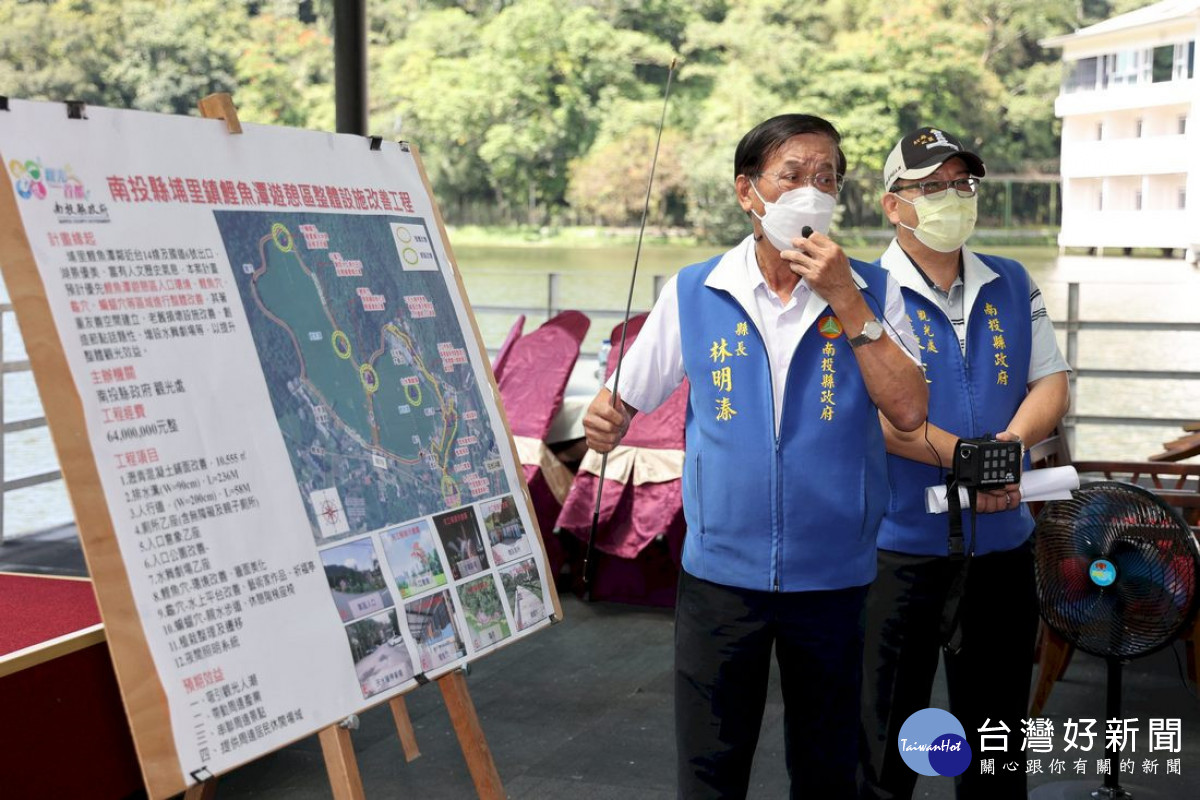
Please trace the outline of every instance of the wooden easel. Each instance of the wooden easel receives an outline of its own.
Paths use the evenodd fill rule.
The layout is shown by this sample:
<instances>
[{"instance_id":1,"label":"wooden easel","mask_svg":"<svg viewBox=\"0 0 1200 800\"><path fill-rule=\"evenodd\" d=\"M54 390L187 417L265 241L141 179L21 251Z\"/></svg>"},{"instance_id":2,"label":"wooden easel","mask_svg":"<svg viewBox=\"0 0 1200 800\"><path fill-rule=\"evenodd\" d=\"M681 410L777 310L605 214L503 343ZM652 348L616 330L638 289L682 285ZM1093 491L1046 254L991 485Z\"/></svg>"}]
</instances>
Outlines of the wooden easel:
<instances>
[{"instance_id":1,"label":"wooden easel","mask_svg":"<svg viewBox=\"0 0 1200 800\"><path fill-rule=\"evenodd\" d=\"M502 800L506 797L490 750L484 735L462 671L456 670L437 679L457 737L480 800ZM318 734L335 800L366 800L348 728L336 725L323 730ZM411 762L420 755L403 697L398 697L389 702L407 761Z\"/></svg>"},{"instance_id":2,"label":"wooden easel","mask_svg":"<svg viewBox=\"0 0 1200 800\"><path fill-rule=\"evenodd\" d=\"M463 671L459 668L436 679L478 795L481 800L502 800L506 797L492 756L467 687ZM318 734L329 779L335 800L366 800L361 777L353 747L350 728L341 723L323 728ZM216 93L199 100L199 111L204 118L224 120L230 134L240 134L242 130L236 109L229 93ZM407 763L421 756L404 697L398 696L388 702ZM184 794L185 800L215 800L217 778L189 787Z\"/></svg>"},{"instance_id":3,"label":"wooden easel","mask_svg":"<svg viewBox=\"0 0 1200 800\"><path fill-rule=\"evenodd\" d=\"M478 795L481 800L503 800L506 796L492 756L467 687L463 671L456 670L436 679ZM366 800L349 727L339 724L329 726L318 733L327 773L335 800ZM421 756L404 698L399 695L388 702L407 763ZM183 800L215 800L218 779L214 778L186 789Z\"/></svg>"}]
</instances>

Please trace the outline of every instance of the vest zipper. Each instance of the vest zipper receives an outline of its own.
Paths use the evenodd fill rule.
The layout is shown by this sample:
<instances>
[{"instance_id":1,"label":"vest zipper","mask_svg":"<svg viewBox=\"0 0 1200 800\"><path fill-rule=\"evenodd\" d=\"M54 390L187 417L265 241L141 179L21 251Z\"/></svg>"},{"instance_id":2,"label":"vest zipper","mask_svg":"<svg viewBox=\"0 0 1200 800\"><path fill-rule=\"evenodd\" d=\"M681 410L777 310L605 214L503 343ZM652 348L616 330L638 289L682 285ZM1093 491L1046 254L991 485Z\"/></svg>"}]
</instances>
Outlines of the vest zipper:
<instances>
[{"instance_id":1,"label":"vest zipper","mask_svg":"<svg viewBox=\"0 0 1200 800\"><path fill-rule=\"evenodd\" d=\"M780 559L781 539L780 528L782 521L782 496L780 460L780 437L782 409L780 411L780 423L776 425L776 411L774 395L774 372L772 360L763 335L754 316L739 302L737 304L745 310L759 341L766 363L770 390L771 412L770 421L774 446L774 456L772 466L774 481L774 509L771 534L772 549L773 553L771 567L771 591L776 592L780 591ZM787 388L787 382L785 377L785 396Z\"/></svg>"},{"instance_id":2,"label":"vest zipper","mask_svg":"<svg viewBox=\"0 0 1200 800\"><path fill-rule=\"evenodd\" d=\"M791 366L802 343L804 333L794 349L787 373L784 377L785 382L783 398L781 398L780 421L774 432L774 457L773 464L775 483L775 512L774 517L776 521L772 534L774 547L774 556L772 566L772 591L780 592L782 535L783 515L783 486L781 460L781 443L782 415L788 407L786 401ZM768 359L768 369L772 383L772 424L775 425L774 409L773 372Z\"/></svg>"},{"instance_id":3,"label":"vest zipper","mask_svg":"<svg viewBox=\"0 0 1200 800\"><path fill-rule=\"evenodd\" d=\"M778 523L771 535L776 541L774 562L770 567L772 574L772 591L779 591L779 573L783 570L779 563L780 557L779 553L782 548L782 537L780 529L784 523L784 479L779 462L779 433L775 433L775 518ZM787 393L787 385L785 384L783 393ZM772 397L772 405L774 405L774 391Z\"/></svg>"},{"instance_id":4,"label":"vest zipper","mask_svg":"<svg viewBox=\"0 0 1200 800\"><path fill-rule=\"evenodd\" d=\"M968 398L968 414L971 428L964 435L968 437L973 437L979 434L975 409L976 409L974 386L970 359L964 349L960 348L959 355L963 365L963 373L966 383L964 388ZM967 348L970 348L969 322L967 315L968 311L964 305L964 328L963 333Z\"/></svg>"},{"instance_id":5,"label":"vest zipper","mask_svg":"<svg viewBox=\"0 0 1200 800\"><path fill-rule=\"evenodd\" d=\"M772 414L770 422L773 427L774 455L773 461L775 510L772 531L773 557L772 562L772 592L780 592L781 559L780 554L782 543L782 516L783 512L782 495L782 480L780 438L780 433L782 426L782 413L786 409L787 375L784 376L785 384L784 388L783 407L779 411L779 425L775 422L774 373L769 352L767 363L771 390L771 406ZM788 371L790 374L790 361ZM764 352L766 348L764 340ZM800 349L798 343L796 349Z\"/></svg>"},{"instance_id":6,"label":"vest zipper","mask_svg":"<svg viewBox=\"0 0 1200 800\"><path fill-rule=\"evenodd\" d=\"M780 562L782 511L782 496L780 460L780 434L782 419L782 408L780 412L780 424L776 425L776 412L774 396L774 372L771 357L757 319L732 293L726 292L746 315L757 337L765 359L770 390L770 421L774 445L774 455L772 467L774 475L774 495L775 507L772 524L771 537L773 552L771 567L771 591L776 592L780 591ZM786 400L787 383L785 375L785 396ZM796 351L801 346L797 342ZM786 401L782 406L786 409Z\"/></svg>"}]
</instances>

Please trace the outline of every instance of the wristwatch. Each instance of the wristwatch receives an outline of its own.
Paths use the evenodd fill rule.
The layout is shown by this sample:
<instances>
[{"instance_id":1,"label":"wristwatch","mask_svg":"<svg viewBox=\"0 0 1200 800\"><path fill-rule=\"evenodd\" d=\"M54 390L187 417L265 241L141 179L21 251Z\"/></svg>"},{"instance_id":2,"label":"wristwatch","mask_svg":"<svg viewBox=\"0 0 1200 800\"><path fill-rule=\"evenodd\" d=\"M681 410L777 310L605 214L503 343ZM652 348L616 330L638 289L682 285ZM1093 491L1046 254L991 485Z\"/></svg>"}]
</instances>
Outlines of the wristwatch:
<instances>
[{"instance_id":1,"label":"wristwatch","mask_svg":"<svg viewBox=\"0 0 1200 800\"><path fill-rule=\"evenodd\" d=\"M857 348L864 345L879 340L884 331L882 324L877 317L866 322L863 327L862 332L858 335L847 340L852 348Z\"/></svg>"}]
</instances>

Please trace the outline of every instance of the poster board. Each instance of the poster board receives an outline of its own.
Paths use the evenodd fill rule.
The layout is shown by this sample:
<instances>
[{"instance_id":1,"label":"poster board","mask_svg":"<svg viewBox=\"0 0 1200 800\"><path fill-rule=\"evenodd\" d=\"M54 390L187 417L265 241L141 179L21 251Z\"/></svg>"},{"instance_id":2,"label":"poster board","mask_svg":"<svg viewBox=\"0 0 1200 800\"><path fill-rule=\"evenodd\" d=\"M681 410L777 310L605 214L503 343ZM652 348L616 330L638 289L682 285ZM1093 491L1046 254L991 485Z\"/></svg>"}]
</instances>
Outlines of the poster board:
<instances>
[{"instance_id":1,"label":"poster board","mask_svg":"<svg viewBox=\"0 0 1200 800\"><path fill-rule=\"evenodd\" d=\"M361 137L248 125L235 136L218 120L11 100L0 116L0 259L74 508L150 797L167 797L401 693L549 625L561 612L503 410L438 210L415 148Z\"/></svg>"}]
</instances>

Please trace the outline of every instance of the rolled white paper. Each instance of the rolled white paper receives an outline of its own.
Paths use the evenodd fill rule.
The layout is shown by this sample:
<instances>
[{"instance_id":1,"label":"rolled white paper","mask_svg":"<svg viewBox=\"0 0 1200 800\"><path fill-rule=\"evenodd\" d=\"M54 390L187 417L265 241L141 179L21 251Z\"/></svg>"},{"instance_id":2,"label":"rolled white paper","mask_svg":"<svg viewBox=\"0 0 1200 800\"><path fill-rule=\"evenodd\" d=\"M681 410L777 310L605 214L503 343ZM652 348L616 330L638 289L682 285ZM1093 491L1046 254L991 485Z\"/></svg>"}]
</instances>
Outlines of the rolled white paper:
<instances>
[{"instance_id":1,"label":"rolled white paper","mask_svg":"<svg viewBox=\"0 0 1200 800\"><path fill-rule=\"evenodd\" d=\"M1077 489L1080 484L1077 472L1073 466L1064 466L1025 471L1020 481L1021 502L1035 502L1070 498L1072 490ZM926 488L926 507L928 513L946 513L948 509L946 485L939 485ZM966 487L959 487L961 507L968 508L968 496Z\"/></svg>"}]
</instances>

